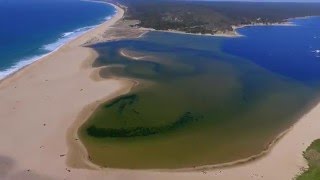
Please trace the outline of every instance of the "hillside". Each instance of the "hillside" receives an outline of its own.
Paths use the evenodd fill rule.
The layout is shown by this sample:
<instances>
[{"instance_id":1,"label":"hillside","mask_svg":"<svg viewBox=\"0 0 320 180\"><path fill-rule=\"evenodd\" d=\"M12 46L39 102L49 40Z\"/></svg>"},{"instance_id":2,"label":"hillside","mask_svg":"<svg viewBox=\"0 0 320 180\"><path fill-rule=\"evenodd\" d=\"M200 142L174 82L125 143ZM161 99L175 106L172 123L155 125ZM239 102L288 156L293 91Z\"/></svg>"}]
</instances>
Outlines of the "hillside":
<instances>
[{"instance_id":1,"label":"hillside","mask_svg":"<svg viewBox=\"0 0 320 180\"><path fill-rule=\"evenodd\" d=\"M320 3L279 3L245 2L223 2L189 1L157 0L153 1L143 0L112 0L122 4L128 7L126 15L126 19L133 20L140 20L139 27L152 28L158 30L174 30L192 33L212 34L224 32L233 31L232 26L237 26L258 23L270 24L271 23L281 23L285 21L289 18L320 15Z\"/></svg>"}]
</instances>

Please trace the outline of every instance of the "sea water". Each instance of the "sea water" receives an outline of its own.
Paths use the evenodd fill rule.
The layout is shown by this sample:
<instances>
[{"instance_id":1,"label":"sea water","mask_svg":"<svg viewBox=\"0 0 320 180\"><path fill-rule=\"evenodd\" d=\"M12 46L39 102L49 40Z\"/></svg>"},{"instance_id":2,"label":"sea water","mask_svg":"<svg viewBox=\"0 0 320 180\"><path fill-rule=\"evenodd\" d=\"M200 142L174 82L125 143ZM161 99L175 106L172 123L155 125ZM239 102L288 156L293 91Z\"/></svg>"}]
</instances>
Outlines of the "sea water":
<instances>
[{"instance_id":1,"label":"sea water","mask_svg":"<svg viewBox=\"0 0 320 180\"><path fill-rule=\"evenodd\" d=\"M116 10L113 6L103 3L98 3L86 1L74 0L0 0L0 79L5 77L25 66L35 61L58 48L67 42L77 37L87 31L95 27L99 24L109 19L115 14Z\"/></svg>"}]
</instances>

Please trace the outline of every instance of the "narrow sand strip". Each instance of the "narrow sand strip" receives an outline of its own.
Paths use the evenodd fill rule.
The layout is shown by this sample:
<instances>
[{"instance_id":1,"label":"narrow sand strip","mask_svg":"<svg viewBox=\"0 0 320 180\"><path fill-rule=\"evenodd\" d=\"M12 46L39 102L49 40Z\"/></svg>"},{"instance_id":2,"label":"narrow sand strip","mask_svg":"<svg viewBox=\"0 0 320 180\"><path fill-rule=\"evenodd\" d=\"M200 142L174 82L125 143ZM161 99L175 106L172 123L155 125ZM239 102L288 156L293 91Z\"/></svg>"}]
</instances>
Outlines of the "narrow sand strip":
<instances>
[{"instance_id":1,"label":"narrow sand strip","mask_svg":"<svg viewBox=\"0 0 320 180\"><path fill-rule=\"evenodd\" d=\"M316 106L313 110L302 118L271 150L266 156L252 162L233 167L203 171L179 172L115 170L116 169L90 170L87 165L79 168L71 168L69 163L77 164L76 160L87 161L84 153L82 159L72 160L67 164L68 143L73 140L66 137L68 132L72 132L76 122L81 123L90 112L101 102L129 90L133 86L131 82L110 79L106 80L95 81L90 78L96 69L88 67L97 55L90 49L79 46L89 41L93 38L98 39L103 37L105 30L123 16L123 11L118 7L118 14L109 21L64 46L56 52L29 66L1 82L0 87L0 179L21 179L26 180L61 179L115 179L119 180L136 179L142 180L159 179L189 179L206 180L219 179L226 180L235 179L239 180L258 179L291 179L297 174L301 167L307 167L302 155L303 150L315 139L320 137L320 105ZM81 155L83 150L79 149Z\"/></svg>"},{"instance_id":2,"label":"narrow sand strip","mask_svg":"<svg viewBox=\"0 0 320 180\"><path fill-rule=\"evenodd\" d=\"M95 70L89 66L98 55L90 48L81 47L82 44L94 38L99 39L103 38L103 33L112 25L123 17L124 11L117 7L117 13L112 19L74 40L68 43L55 52L38 61L3 80L0 85L0 140L1 144L0 153L0 179L65 179L75 171L67 167L66 162L66 155L68 151L67 140L66 136L68 128L72 126L82 110L89 104L95 103L102 99L111 98L130 89L133 84L129 81L109 79L101 81L94 81L91 77ZM77 170L79 172L75 177L83 178L87 171ZM109 40L114 37L108 37Z\"/></svg>"}]
</instances>

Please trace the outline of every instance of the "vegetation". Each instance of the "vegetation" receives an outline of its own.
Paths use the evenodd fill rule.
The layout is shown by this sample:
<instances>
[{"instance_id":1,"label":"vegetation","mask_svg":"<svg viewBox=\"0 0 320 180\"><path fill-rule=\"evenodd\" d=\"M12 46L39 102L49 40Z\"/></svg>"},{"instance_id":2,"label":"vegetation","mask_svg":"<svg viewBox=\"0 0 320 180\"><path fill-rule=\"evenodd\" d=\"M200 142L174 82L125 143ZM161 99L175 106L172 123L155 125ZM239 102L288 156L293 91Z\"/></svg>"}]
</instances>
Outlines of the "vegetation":
<instances>
[{"instance_id":1,"label":"vegetation","mask_svg":"<svg viewBox=\"0 0 320 180\"><path fill-rule=\"evenodd\" d=\"M297 180L319 180L320 178L320 139L316 140L307 148L308 149L304 152L304 156L307 161L308 161L309 169L304 172L304 173L297 177Z\"/></svg>"},{"instance_id":2,"label":"vegetation","mask_svg":"<svg viewBox=\"0 0 320 180\"><path fill-rule=\"evenodd\" d=\"M285 21L289 18L320 15L320 3L284 3L250 2L218 2L196 1L185 1L163 0L134 0L113 0L125 5L128 7L126 15L126 19L136 20L140 21L139 27L153 28L157 30L176 30L191 33L207 33L212 34L230 31L233 31L232 26L237 26L255 23L262 23L266 24L271 23L280 23Z\"/></svg>"},{"instance_id":3,"label":"vegetation","mask_svg":"<svg viewBox=\"0 0 320 180\"><path fill-rule=\"evenodd\" d=\"M140 127L117 128L101 128L94 125L88 126L87 131L88 135L94 137L99 138L110 137L114 138L116 137L121 138L119 137L124 137L128 138L129 137L148 136L161 133L179 128L191 122L197 121L202 118L202 117L190 112L186 112L180 117L175 121L171 123L157 127L146 127L138 126ZM109 103L109 102L103 106L104 109L115 108L119 115L124 113L125 110L131 111L138 115L140 114L132 105L138 101L138 96L134 94L120 97L114 100Z\"/></svg>"},{"instance_id":4,"label":"vegetation","mask_svg":"<svg viewBox=\"0 0 320 180\"><path fill-rule=\"evenodd\" d=\"M195 116L190 112L186 112L184 115L175 122L174 123L159 127L149 127L151 128L145 127L137 127L128 129L122 128L118 129L110 128L107 129L103 128L98 128L94 125L90 126L87 130L88 135L98 138L111 137L124 137L128 138L129 137L148 136L157 134L176 129L189 123L195 121L197 121L201 118Z\"/></svg>"}]
</instances>

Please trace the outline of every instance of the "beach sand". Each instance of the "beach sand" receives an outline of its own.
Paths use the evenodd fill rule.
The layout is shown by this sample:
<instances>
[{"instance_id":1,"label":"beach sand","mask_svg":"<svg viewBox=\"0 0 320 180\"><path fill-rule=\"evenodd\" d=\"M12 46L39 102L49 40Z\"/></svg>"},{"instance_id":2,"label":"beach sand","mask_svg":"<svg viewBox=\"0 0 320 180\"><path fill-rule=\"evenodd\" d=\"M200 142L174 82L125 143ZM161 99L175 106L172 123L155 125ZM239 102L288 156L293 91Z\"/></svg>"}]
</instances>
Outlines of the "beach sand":
<instances>
[{"instance_id":1,"label":"beach sand","mask_svg":"<svg viewBox=\"0 0 320 180\"><path fill-rule=\"evenodd\" d=\"M81 46L81 44L90 44L120 37L113 34L120 32L122 38L139 36L145 32L134 29L130 35L125 35L128 30L124 27L116 28L110 26L118 23L125 11L117 7L118 12L112 19L78 38L68 43L57 51L25 68L4 80L0 84L0 179L46 180L51 179L74 179L78 180L87 179L108 179L125 180L130 179L145 180L164 179L195 179L199 180L212 179L228 180L233 179L241 180L256 179L291 179L303 168L308 166L301 154L313 140L320 137L320 105L318 105L301 119L272 147L268 153L262 157L244 164L228 167L211 169L211 167L199 169L172 170L168 171L162 170L135 171L131 170L101 169L89 162L84 148L77 138L76 133L77 129L94 110L97 105L115 96L128 92L134 83L128 80L110 79L100 79L97 73L98 69L91 68L91 64L97 55L93 50Z\"/></svg>"},{"instance_id":2,"label":"beach sand","mask_svg":"<svg viewBox=\"0 0 320 180\"><path fill-rule=\"evenodd\" d=\"M131 88L133 82L122 80L109 79L96 81L92 79L99 70L92 68L91 64L98 55L92 49L80 46L93 39L96 41L110 40L116 37L111 36L103 37L105 31L118 20L122 18L124 11L117 7L118 12L112 19L87 33L61 47L60 49L3 80L0 85L0 167L0 179L66 179L68 175L74 173L67 167L66 160L66 154L68 153L67 136L68 129L74 124L78 117L80 112L89 104L98 103L97 101L113 97L126 92ZM80 173L73 177L83 177L84 174L79 169Z\"/></svg>"}]
</instances>

